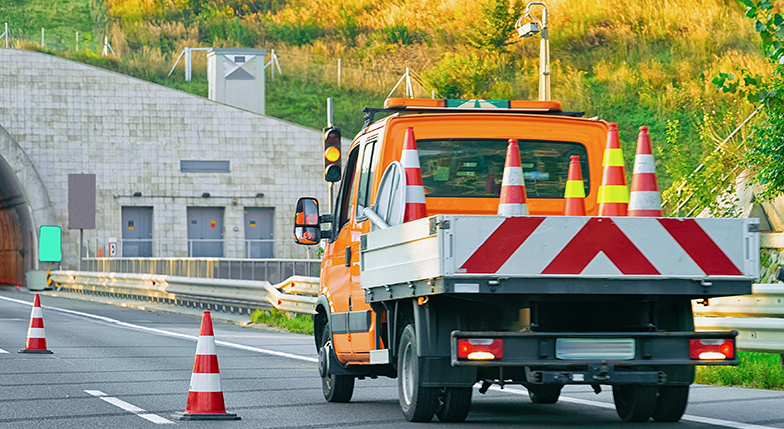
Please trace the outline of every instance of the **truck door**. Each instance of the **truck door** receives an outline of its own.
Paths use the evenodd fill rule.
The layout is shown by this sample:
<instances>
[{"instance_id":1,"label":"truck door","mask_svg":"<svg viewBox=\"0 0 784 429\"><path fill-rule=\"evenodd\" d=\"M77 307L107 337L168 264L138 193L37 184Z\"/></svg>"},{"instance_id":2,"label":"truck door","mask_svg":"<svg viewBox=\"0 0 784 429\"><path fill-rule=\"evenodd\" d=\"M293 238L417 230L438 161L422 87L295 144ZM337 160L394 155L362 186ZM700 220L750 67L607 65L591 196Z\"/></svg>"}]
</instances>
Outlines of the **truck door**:
<instances>
[{"instance_id":1,"label":"truck door","mask_svg":"<svg viewBox=\"0 0 784 429\"><path fill-rule=\"evenodd\" d=\"M357 191L353 193L355 197L354 212L351 223L355 232L352 236L350 269L351 285L349 318L352 350L356 361L369 362L369 350L375 349L375 340L374 314L365 300L365 294L360 285L360 235L370 231L370 223L363 214L364 208L370 205L371 192L373 188L373 178L378 162L380 147L377 136L369 136L361 147L358 174Z\"/></svg>"},{"instance_id":2,"label":"truck door","mask_svg":"<svg viewBox=\"0 0 784 429\"><path fill-rule=\"evenodd\" d=\"M343 177L333 211L334 221L332 225L332 239L325 245L322 285L326 285L326 294L330 304L330 328L333 335L333 345L337 358L342 362L354 361L350 341L348 316L350 311L351 277L349 271L350 261L346 256L346 249L351 247L355 233L350 226L351 216L351 203L356 174L356 166L360 148L356 146L349 153L346 163Z\"/></svg>"}]
</instances>

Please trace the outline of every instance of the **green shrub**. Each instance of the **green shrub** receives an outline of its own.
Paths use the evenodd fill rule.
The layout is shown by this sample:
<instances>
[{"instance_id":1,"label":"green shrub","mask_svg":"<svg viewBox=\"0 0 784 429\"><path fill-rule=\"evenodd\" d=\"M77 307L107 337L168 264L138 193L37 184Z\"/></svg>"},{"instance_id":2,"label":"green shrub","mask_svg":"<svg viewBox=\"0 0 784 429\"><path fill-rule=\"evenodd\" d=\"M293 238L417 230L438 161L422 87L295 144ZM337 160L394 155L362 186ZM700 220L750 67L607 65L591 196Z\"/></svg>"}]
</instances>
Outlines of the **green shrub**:
<instances>
[{"instance_id":1,"label":"green shrub","mask_svg":"<svg viewBox=\"0 0 784 429\"><path fill-rule=\"evenodd\" d=\"M739 352L738 357L740 362L737 367L723 366L697 367L695 383L724 386L731 386L780 390L784 389L784 372L780 354Z\"/></svg>"}]
</instances>

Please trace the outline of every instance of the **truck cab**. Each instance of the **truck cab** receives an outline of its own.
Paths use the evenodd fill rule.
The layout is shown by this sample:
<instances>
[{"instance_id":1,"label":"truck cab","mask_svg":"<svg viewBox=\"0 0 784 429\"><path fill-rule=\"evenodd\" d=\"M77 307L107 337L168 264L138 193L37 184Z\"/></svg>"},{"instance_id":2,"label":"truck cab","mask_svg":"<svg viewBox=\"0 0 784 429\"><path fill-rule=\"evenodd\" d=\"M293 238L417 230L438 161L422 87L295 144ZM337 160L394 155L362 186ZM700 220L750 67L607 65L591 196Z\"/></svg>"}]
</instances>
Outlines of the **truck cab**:
<instances>
[{"instance_id":1,"label":"truck cab","mask_svg":"<svg viewBox=\"0 0 784 429\"><path fill-rule=\"evenodd\" d=\"M481 394L492 384L517 383L527 387L534 403L555 403L564 384L612 384L620 417L625 421L676 420L682 415L695 363L680 355L642 374L639 364L622 373L624 362L606 359L563 361L543 355L531 362L520 356L539 341L553 342L571 335L576 342L588 332L599 332L584 338L606 345L617 339L627 339L629 330L642 335L628 340L639 349L651 331L693 332L690 299L707 296L698 288L666 293L645 291L639 280L624 279L618 293L601 292L598 286L577 287L572 280L553 277L536 284L529 278L519 280L517 289L493 287L508 277L484 277L464 283L434 274L417 276L427 258L415 256L420 238L410 238L417 227L427 236L459 240L459 236L441 235L449 220L456 221L497 217L508 140L518 140L529 216L549 218L562 215L570 158L578 155L583 177L586 216L595 216L608 125L605 121L582 118L580 112L564 112L558 101L387 99L384 108L365 108L367 123L350 145L332 213L321 216L314 198L299 201L294 237L302 244L313 244L325 238L314 327L324 394L329 402L349 402L356 378L385 376L399 379L400 404L408 421L428 421L435 415L442 421L461 421L467 416L474 384L482 381ZM414 130L428 217L400 230L399 237L375 247L375 251L406 241L396 252L382 253L390 280L398 273L411 273L410 280L368 283L362 255L370 249L375 228L364 210L375 203L383 173L391 163L400 160L407 128ZM460 357L463 346L506 357L472 361ZM745 278L720 294L750 293L751 281ZM494 338L477 338L476 332L495 332ZM726 333L714 341L731 340L734 348L734 335ZM738 363L732 354L719 364ZM658 397L666 411L654 412ZM451 243L441 251L451 253L458 244ZM457 285L476 285L476 290L459 289ZM375 114L390 114L375 122ZM320 220L302 223L305 218Z\"/></svg>"}]
</instances>

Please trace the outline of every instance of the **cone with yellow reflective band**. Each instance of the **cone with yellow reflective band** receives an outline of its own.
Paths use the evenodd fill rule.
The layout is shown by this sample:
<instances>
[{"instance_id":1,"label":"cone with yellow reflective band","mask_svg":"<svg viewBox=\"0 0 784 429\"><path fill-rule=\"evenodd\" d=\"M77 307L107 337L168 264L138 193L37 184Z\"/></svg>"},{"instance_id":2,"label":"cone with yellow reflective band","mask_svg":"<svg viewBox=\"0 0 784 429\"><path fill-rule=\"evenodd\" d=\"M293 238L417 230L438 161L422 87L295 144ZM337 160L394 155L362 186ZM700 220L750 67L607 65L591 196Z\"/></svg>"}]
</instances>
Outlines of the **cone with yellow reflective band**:
<instances>
[{"instance_id":1,"label":"cone with yellow reflective band","mask_svg":"<svg viewBox=\"0 0 784 429\"><path fill-rule=\"evenodd\" d=\"M564 216L585 216L585 211L584 201L585 195L584 186L580 163L578 155L571 155L566 185L564 211Z\"/></svg>"},{"instance_id":2,"label":"cone with yellow reflective band","mask_svg":"<svg viewBox=\"0 0 784 429\"><path fill-rule=\"evenodd\" d=\"M627 186L622 152L618 134L617 123L611 123L608 132L606 147L603 159L603 175L601 185L598 191L597 203L599 204L599 216L626 216L629 199L629 190Z\"/></svg>"}]
</instances>

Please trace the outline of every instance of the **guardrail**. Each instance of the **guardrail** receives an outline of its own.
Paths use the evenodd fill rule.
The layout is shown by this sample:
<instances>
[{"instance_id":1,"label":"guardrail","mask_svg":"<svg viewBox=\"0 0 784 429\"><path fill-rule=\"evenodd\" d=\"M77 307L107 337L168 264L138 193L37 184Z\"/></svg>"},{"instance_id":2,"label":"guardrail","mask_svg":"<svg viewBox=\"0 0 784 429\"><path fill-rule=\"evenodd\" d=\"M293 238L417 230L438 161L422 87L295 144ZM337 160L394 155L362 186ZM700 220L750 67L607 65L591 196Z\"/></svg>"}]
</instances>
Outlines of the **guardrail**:
<instances>
[{"instance_id":1,"label":"guardrail","mask_svg":"<svg viewBox=\"0 0 784 429\"><path fill-rule=\"evenodd\" d=\"M149 274L103 273L72 271L52 271L49 276L57 284L58 288L80 293L113 296L187 306L191 306L230 312L249 313L256 309L274 307L280 310L297 313L314 314L318 284L318 277L293 276L278 284L274 285L267 281L240 280L171 276Z\"/></svg>"},{"instance_id":2,"label":"guardrail","mask_svg":"<svg viewBox=\"0 0 784 429\"><path fill-rule=\"evenodd\" d=\"M83 258L81 272L88 271L106 273L122 273L149 274L188 277L267 281L273 284L281 282L292 276L318 277L320 269L320 260L294 259L252 259L206 258Z\"/></svg>"},{"instance_id":3,"label":"guardrail","mask_svg":"<svg viewBox=\"0 0 784 429\"><path fill-rule=\"evenodd\" d=\"M784 284L754 284L752 290L752 295L748 295L711 299L703 303L694 302L695 326L697 331L718 330L736 330L740 333L737 338L737 345L739 350L747 351L784 354Z\"/></svg>"}]
</instances>

